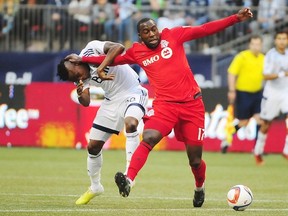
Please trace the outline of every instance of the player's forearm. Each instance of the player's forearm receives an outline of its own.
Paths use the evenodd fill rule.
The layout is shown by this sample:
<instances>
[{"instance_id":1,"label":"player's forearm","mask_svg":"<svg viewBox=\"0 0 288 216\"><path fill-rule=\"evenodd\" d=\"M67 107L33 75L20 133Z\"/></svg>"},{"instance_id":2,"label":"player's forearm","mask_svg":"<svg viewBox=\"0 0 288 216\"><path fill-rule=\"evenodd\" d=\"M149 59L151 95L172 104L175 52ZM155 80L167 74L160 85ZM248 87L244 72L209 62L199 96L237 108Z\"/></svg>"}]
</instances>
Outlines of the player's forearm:
<instances>
[{"instance_id":1,"label":"player's forearm","mask_svg":"<svg viewBox=\"0 0 288 216\"><path fill-rule=\"evenodd\" d=\"M90 95L83 93L80 95L78 95L78 99L79 103L85 107L88 107L90 104Z\"/></svg>"},{"instance_id":2,"label":"player's forearm","mask_svg":"<svg viewBox=\"0 0 288 216\"><path fill-rule=\"evenodd\" d=\"M236 86L235 88L236 80L236 76L234 74L228 73L228 91L233 92L231 91L236 91Z\"/></svg>"},{"instance_id":3,"label":"player's forearm","mask_svg":"<svg viewBox=\"0 0 288 216\"><path fill-rule=\"evenodd\" d=\"M280 79L284 77L287 77L288 75L288 71L284 72L286 71L284 71L277 73L265 74L263 75L264 79L265 80L269 80Z\"/></svg>"},{"instance_id":4,"label":"player's forearm","mask_svg":"<svg viewBox=\"0 0 288 216\"><path fill-rule=\"evenodd\" d=\"M104 60L106 56L104 55L100 56L82 56L82 57L81 61L87 63L91 64L95 64L100 65Z\"/></svg>"},{"instance_id":5,"label":"player's forearm","mask_svg":"<svg viewBox=\"0 0 288 216\"><path fill-rule=\"evenodd\" d=\"M115 45L110 46L105 58L101 64L99 65L98 70L103 70L108 66L113 64L115 58L121 54L125 49L124 46L121 46L117 44Z\"/></svg>"},{"instance_id":6,"label":"player's forearm","mask_svg":"<svg viewBox=\"0 0 288 216\"><path fill-rule=\"evenodd\" d=\"M235 14L228 17L221 19L209 22L204 24L200 26L199 27L199 31L203 31L204 35L205 36L213 34L225 29L226 28L235 24L239 22L240 22L236 14Z\"/></svg>"},{"instance_id":7,"label":"player's forearm","mask_svg":"<svg viewBox=\"0 0 288 216\"><path fill-rule=\"evenodd\" d=\"M106 55L102 55L104 56L83 56L82 58L82 62L88 63L91 64L96 64L100 65L105 59ZM107 65L111 66L120 65L130 63L121 56L117 56L110 64Z\"/></svg>"}]
</instances>

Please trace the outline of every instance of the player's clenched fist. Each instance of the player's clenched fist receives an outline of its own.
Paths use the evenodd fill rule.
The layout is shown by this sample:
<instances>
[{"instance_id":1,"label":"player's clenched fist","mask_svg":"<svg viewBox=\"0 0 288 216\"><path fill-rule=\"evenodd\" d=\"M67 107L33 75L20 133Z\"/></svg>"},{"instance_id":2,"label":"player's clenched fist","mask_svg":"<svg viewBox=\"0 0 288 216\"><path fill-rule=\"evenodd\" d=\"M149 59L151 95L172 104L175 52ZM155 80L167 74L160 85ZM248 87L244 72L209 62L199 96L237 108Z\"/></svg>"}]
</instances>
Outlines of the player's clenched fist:
<instances>
[{"instance_id":1,"label":"player's clenched fist","mask_svg":"<svg viewBox=\"0 0 288 216\"><path fill-rule=\"evenodd\" d=\"M78 97L80 97L83 91L83 82L81 79L77 84L77 93Z\"/></svg>"}]
</instances>

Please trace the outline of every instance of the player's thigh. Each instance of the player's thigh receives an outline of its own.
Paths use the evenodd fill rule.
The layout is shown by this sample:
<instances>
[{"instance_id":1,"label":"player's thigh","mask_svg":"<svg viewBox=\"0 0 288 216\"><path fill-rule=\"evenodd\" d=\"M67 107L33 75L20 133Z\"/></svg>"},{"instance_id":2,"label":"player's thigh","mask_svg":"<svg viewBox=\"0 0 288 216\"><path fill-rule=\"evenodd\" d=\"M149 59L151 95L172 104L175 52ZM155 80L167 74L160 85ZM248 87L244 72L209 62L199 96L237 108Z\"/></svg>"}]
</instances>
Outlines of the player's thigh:
<instances>
[{"instance_id":1,"label":"player's thigh","mask_svg":"<svg viewBox=\"0 0 288 216\"><path fill-rule=\"evenodd\" d=\"M174 130L176 138L180 141L182 141L186 143L187 144L198 145L202 145L203 143L204 135L205 129L204 131L205 113L205 109L203 101L199 97L199 99L189 102L191 103L181 105L179 108L180 112L180 116L179 120L175 126Z\"/></svg>"},{"instance_id":2,"label":"player's thigh","mask_svg":"<svg viewBox=\"0 0 288 216\"><path fill-rule=\"evenodd\" d=\"M176 104L175 103L171 103L160 101L154 101L153 104L153 109L149 110L149 111L145 117L144 122L145 122L144 129L145 130L146 130L150 129L159 131L163 137L169 135L169 134L172 130L178 121L178 108Z\"/></svg>"},{"instance_id":3,"label":"player's thigh","mask_svg":"<svg viewBox=\"0 0 288 216\"><path fill-rule=\"evenodd\" d=\"M280 95L274 94L276 95L272 95L266 96L264 94L261 103L261 108L260 115L261 119L262 119L270 121L272 120L280 114L281 104L281 99L283 99L278 96Z\"/></svg>"},{"instance_id":4,"label":"player's thigh","mask_svg":"<svg viewBox=\"0 0 288 216\"><path fill-rule=\"evenodd\" d=\"M130 104L132 105L128 106L124 114L124 118L126 119L128 117L132 117L138 120L139 123L141 119L142 119L145 114L146 113L144 108L139 104Z\"/></svg>"},{"instance_id":5,"label":"player's thigh","mask_svg":"<svg viewBox=\"0 0 288 216\"><path fill-rule=\"evenodd\" d=\"M249 119L256 113L260 113L260 106L261 102L262 94L258 93L252 93L237 91L236 106L236 117L241 120L244 119Z\"/></svg>"},{"instance_id":6,"label":"player's thigh","mask_svg":"<svg viewBox=\"0 0 288 216\"><path fill-rule=\"evenodd\" d=\"M134 93L129 95L125 98L124 109L124 118L128 116L134 117L135 118L139 121L146 113L147 111L148 97L148 93L146 89L142 90L143 89L137 89Z\"/></svg>"},{"instance_id":7,"label":"player's thigh","mask_svg":"<svg viewBox=\"0 0 288 216\"><path fill-rule=\"evenodd\" d=\"M100 129L100 130L113 134L117 134L123 129L124 123L124 119L123 115L124 109L124 105L121 106L122 103L116 101L114 102L107 102L103 101L94 119L92 128Z\"/></svg>"},{"instance_id":8,"label":"player's thigh","mask_svg":"<svg viewBox=\"0 0 288 216\"><path fill-rule=\"evenodd\" d=\"M101 141L105 143L111 136L113 134L105 131L104 131L105 129L102 130L97 128L92 127L89 134L89 141L90 139L89 145L90 143L93 147L94 146L98 145L99 141Z\"/></svg>"}]
</instances>

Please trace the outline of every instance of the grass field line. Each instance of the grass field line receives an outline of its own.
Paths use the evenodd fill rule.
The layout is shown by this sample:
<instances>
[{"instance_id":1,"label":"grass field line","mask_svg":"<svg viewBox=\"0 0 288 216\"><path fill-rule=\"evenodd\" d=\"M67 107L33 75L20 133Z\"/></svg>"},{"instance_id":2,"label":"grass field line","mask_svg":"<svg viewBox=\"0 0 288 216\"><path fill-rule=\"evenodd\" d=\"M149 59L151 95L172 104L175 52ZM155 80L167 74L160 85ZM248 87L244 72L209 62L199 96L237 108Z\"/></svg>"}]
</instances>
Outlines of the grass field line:
<instances>
[{"instance_id":1,"label":"grass field line","mask_svg":"<svg viewBox=\"0 0 288 216\"><path fill-rule=\"evenodd\" d=\"M42 213L49 212L107 212L117 212L121 211L122 213L125 212L132 212L136 211L137 212L141 211L142 212L151 211L155 212L156 211L178 211L176 212L183 211L181 212L194 211L233 211L232 209L226 208L182 208L176 209L158 208L160 209L153 208L147 209L149 208L142 208L144 209L139 208L131 209L117 208L109 209L105 208L101 209L102 208L92 209L84 209L66 208L64 209L20 209L6 210L0 209L0 212L5 213L18 213L23 212L21 213L28 212L32 212L30 213L37 212L44 212ZM246 212L279 212L288 211L288 208L284 209L277 209L253 208L255 209L251 208L245 211Z\"/></svg>"},{"instance_id":2,"label":"grass field line","mask_svg":"<svg viewBox=\"0 0 288 216\"><path fill-rule=\"evenodd\" d=\"M79 195L65 194L39 194L17 193L0 193L0 196L24 196L47 197L79 197ZM151 199L170 200L190 200L193 198L191 197L160 197L152 196L146 197L148 196L143 197L139 196L134 196L129 198L130 199ZM272 203L270 202L277 203L288 203L288 200L282 199L284 200L266 199L264 200L254 199L253 202L265 202ZM115 196L109 196L103 195L100 197L107 198L123 198L119 196L121 195ZM204 200L209 201L221 201L224 199L215 199L207 198Z\"/></svg>"}]
</instances>

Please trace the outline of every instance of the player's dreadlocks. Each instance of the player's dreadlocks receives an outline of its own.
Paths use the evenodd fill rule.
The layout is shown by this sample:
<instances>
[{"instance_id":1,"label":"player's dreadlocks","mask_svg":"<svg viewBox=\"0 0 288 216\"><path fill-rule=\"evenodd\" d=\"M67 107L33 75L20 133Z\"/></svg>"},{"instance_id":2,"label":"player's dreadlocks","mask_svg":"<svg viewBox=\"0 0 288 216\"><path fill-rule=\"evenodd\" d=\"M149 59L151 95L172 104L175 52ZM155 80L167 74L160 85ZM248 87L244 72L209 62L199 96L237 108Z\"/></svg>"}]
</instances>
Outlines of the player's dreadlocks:
<instances>
[{"instance_id":1,"label":"player's dreadlocks","mask_svg":"<svg viewBox=\"0 0 288 216\"><path fill-rule=\"evenodd\" d=\"M60 80L67 81L68 79L68 72L67 68L66 68L64 63L66 63L64 62L68 60L62 59L58 65L57 68L57 76L59 76Z\"/></svg>"}]
</instances>

